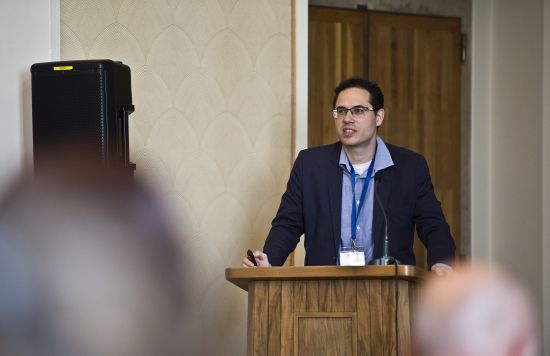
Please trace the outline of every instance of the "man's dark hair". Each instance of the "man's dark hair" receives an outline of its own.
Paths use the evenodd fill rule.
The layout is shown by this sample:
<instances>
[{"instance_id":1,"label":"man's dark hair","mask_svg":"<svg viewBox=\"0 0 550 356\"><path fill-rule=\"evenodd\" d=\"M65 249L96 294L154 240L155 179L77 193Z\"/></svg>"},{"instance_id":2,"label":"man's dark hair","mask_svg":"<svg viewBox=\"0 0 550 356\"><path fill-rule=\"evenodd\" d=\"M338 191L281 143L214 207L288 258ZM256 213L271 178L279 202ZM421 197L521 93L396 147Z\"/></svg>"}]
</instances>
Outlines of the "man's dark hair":
<instances>
[{"instance_id":1,"label":"man's dark hair","mask_svg":"<svg viewBox=\"0 0 550 356\"><path fill-rule=\"evenodd\" d=\"M350 88L359 88L367 90L370 94L370 103L376 112L384 107L384 96L380 88L377 84L370 81L366 79L359 77L353 77L343 81L336 87L334 91L333 104L333 108L335 108L336 102L339 94L343 91Z\"/></svg>"}]
</instances>

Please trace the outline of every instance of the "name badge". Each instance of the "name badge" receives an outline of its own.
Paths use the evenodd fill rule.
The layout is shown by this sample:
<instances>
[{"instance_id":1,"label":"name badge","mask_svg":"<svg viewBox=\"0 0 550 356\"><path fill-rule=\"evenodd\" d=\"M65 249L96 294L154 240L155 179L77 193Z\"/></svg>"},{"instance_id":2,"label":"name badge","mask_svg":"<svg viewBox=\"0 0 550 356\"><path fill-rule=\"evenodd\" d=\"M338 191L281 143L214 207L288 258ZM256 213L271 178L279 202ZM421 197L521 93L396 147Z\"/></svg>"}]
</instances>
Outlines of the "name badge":
<instances>
[{"instance_id":1,"label":"name badge","mask_svg":"<svg viewBox=\"0 0 550 356\"><path fill-rule=\"evenodd\" d=\"M365 248L362 246L356 246L355 248L345 247L341 247L339 253L339 261L341 266L366 266L365 255Z\"/></svg>"}]
</instances>

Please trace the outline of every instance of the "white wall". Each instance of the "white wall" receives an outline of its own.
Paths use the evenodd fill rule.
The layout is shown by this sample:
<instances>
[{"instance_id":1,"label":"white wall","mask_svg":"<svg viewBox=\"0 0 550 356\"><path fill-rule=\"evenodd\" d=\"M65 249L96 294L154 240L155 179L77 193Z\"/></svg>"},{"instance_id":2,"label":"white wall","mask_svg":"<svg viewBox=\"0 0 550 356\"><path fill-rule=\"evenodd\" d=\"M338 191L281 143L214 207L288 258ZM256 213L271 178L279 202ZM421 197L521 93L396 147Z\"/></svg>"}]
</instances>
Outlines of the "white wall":
<instances>
[{"instance_id":1,"label":"white wall","mask_svg":"<svg viewBox=\"0 0 550 356\"><path fill-rule=\"evenodd\" d=\"M0 106L2 113L0 120L0 191L4 188L14 174L20 172L25 162L29 162L32 146L30 72L30 67L33 63L53 60L59 57L59 0L1 0L0 5L0 84Z\"/></svg>"},{"instance_id":2,"label":"white wall","mask_svg":"<svg viewBox=\"0 0 550 356\"><path fill-rule=\"evenodd\" d=\"M543 299L548 300L548 284L543 287L543 277L548 278L543 272L543 244L548 249L547 242L543 242L543 221L550 219L548 205L543 209L543 195L548 203L547 190L543 185L543 166L547 179L548 167L548 141L550 137L547 124L543 128L544 116L548 117L547 90L543 92L543 72L548 90L548 61L543 61L543 54L548 52L548 9L544 10L544 1L534 0L518 2L510 0L473 2L472 99L472 177L472 256L499 263L518 277L529 288L539 309L543 310ZM548 311L543 324L549 325ZM548 236L548 226L544 225L544 234Z\"/></svg>"},{"instance_id":3,"label":"white wall","mask_svg":"<svg viewBox=\"0 0 550 356\"><path fill-rule=\"evenodd\" d=\"M471 248L472 257L481 258L491 258L491 222L489 212L491 208L491 195L490 184L492 180L491 171L491 132L492 98L489 94L492 90L492 79L491 64L493 60L490 43L492 35L492 2L479 2L473 7L472 70L472 86L471 90L472 104L472 116L477 119L472 120L471 129L471 224L472 231Z\"/></svg>"},{"instance_id":4,"label":"white wall","mask_svg":"<svg viewBox=\"0 0 550 356\"><path fill-rule=\"evenodd\" d=\"M542 245L541 193L542 189L542 100L542 10L541 1L494 1L494 16L492 78L494 85L491 93L493 102L492 111L492 162L493 178L492 185L493 217L493 257L521 276L524 281L535 291L540 291L542 269L540 252Z\"/></svg>"},{"instance_id":5,"label":"white wall","mask_svg":"<svg viewBox=\"0 0 550 356\"><path fill-rule=\"evenodd\" d=\"M308 0L295 0L295 58L295 86L296 90L295 101L295 122L294 133L295 137L294 148L294 157L296 157L300 151L307 148L308 102L308 13L309 9L308 4ZM304 239L302 236L293 256L295 266L303 266L305 258Z\"/></svg>"},{"instance_id":6,"label":"white wall","mask_svg":"<svg viewBox=\"0 0 550 356\"><path fill-rule=\"evenodd\" d=\"M550 351L550 187L547 182L550 182L550 0L544 0L544 44L543 61L544 65L543 72L543 93L542 97L543 105L543 151L542 156L543 178L542 182L543 186L543 250L543 305L544 327L543 334L545 342L544 348L548 354Z\"/></svg>"},{"instance_id":7,"label":"white wall","mask_svg":"<svg viewBox=\"0 0 550 356\"><path fill-rule=\"evenodd\" d=\"M186 260L194 269L187 282L189 308L180 334L189 355L243 355L246 349L246 293L225 280L224 267L240 266L243 253L249 248L258 250L262 247L288 178L293 152L293 65L298 62L292 58L294 0L87 1L61 0L61 56L62 60L109 58L122 61L131 67L133 102L137 110L129 118L130 159L137 164L136 177L147 181L160 195L173 219ZM305 94L300 85L300 96Z\"/></svg>"}]
</instances>

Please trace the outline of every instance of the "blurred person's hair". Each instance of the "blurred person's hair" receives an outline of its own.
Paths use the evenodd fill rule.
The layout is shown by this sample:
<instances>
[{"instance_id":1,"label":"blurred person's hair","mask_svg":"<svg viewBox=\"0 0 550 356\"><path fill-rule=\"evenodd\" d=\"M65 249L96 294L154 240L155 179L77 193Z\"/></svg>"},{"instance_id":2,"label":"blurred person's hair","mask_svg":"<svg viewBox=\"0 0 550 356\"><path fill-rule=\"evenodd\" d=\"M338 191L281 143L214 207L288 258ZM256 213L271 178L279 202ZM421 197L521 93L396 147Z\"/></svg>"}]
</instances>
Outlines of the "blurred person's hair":
<instances>
[{"instance_id":1,"label":"blurred person's hair","mask_svg":"<svg viewBox=\"0 0 550 356\"><path fill-rule=\"evenodd\" d=\"M179 325L183 300L183 282L181 260L176 240L160 203L144 186L133 181L127 172L109 170L75 161L74 164L52 165L52 169L34 177L29 176L19 179L0 202L0 355L23 356L118 356L171 355L176 345L175 331Z\"/></svg>"},{"instance_id":2,"label":"blurred person's hair","mask_svg":"<svg viewBox=\"0 0 550 356\"><path fill-rule=\"evenodd\" d=\"M501 269L483 264L476 263L471 265L457 266L455 272L445 277L431 277L422 288L420 295L420 301L415 311L414 343L415 355L427 356L536 356L539 351L539 336L533 304L530 297L523 286Z\"/></svg>"}]
</instances>

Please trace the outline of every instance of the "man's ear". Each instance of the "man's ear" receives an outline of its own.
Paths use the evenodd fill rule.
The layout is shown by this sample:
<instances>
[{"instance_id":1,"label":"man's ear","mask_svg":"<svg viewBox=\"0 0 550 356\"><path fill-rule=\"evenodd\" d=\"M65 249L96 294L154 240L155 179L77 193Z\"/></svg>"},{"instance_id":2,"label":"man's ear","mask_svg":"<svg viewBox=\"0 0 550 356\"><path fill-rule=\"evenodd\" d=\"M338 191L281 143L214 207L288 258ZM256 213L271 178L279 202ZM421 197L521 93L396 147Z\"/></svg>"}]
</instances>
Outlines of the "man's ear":
<instances>
[{"instance_id":1,"label":"man's ear","mask_svg":"<svg viewBox=\"0 0 550 356\"><path fill-rule=\"evenodd\" d=\"M379 109L376 113L376 126L379 127L381 126L384 120L384 109Z\"/></svg>"}]
</instances>

